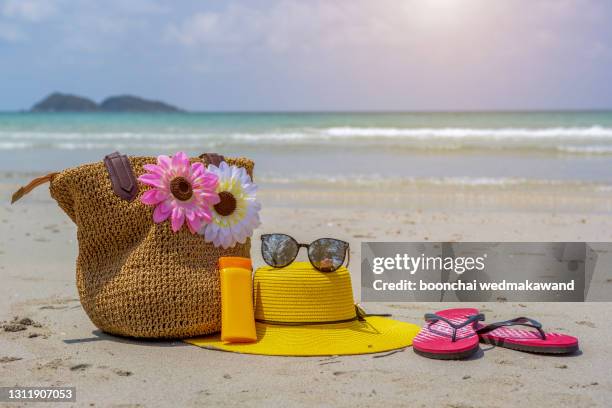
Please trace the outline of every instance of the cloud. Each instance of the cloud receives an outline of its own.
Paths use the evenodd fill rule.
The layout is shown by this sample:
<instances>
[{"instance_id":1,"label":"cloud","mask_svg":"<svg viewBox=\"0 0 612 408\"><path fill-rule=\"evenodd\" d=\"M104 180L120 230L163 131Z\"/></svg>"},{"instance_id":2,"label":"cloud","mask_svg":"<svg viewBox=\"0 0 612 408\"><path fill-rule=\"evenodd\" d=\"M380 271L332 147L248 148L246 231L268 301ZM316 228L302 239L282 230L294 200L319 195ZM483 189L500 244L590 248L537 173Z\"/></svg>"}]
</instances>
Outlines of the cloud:
<instances>
[{"instance_id":1,"label":"cloud","mask_svg":"<svg viewBox=\"0 0 612 408\"><path fill-rule=\"evenodd\" d=\"M425 48L452 53L457 49L473 54L475 45L492 52L502 48L524 50L533 48L546 49L558 49L566 45L589 48L592 27L608 23L600 17L607 14L600 2L589 0L502 1L476 0L468 2L457 0L407 0L399 2L391 0L311 1L284 0L275 2L265 8L246 3L231 3L220 10L196 12L180 21L171 22L165 27L164 38L168 42L191 48L206 47L206 49L240 52L247 50L296 53L318 50L350 48L363 51L380 48L412 52Z\"/></svg>"},{"instance_id":2,"label":"cloud","mask_svg":"<svg viewBox=\"0 0 612 408\"><path fill-rule=\"evenodd\" d=\"M119 12L134 15L145 15L168 14L172 9L172 3L167 5L161 4L157 1L153 0L133 0L125 1L127 0L112 1L108 0L104 3L112 3L112 7L116 8Z\"/></svg>"},{"instance_id":3,"label":"cloud","mask_svg":"<svg viewBox=\"0 0 612 408\"><path fill-rule=\"evenodd\" d=\"M224 3L213 0L105 0L0 0L0 42L15 44L10 62L0 64L2 72L19 73L27 66L46 78L59 78L71 83L76 77L83 86L149 88L152 84L177 98L188 98L184 105L239 107L272 107L395 108L522 106L524 100L535 105L556 104L561 95L571 95L567 100L579 101L580 86L584 89L582 105L589 94L603 94L612 64L612 2L601 0L265 0L230 0Z\"/></svg>"},{"instance_id":4,"label":"cloud","mask_svg":"<svg viewBox=\"0 0 612 408\"><path fill-rule=\"evenodd\" d=\"M215 13L197 13L186 20L179 26L172 24L166 28L166 38L170 41L175 41L183 45L192 46L199 44L204 44L212 42L218 43L220 39L225 37L219 36L220 32L217 26L219 19L219 14Z\"/></svg>"},{"instance_id":5,"label":"cloud","mask_svg":"<svg viewBox=\"0 0 612 408\"><path fill-rule=\"evenodd\" d=\"M90 0L69 1L65 0L0 0L0 23L4 24L3 35L4 40L13 42L27 38L33 43L46 43L52 36L53 42L49 45L58 51L61 47L67 51L83 51L94 53L99 50L117 49L123 47L135 37L139 38L143 36L152 38L161 37L155 26L164 25L159 20L173 9L168 3L163 4L155 0L108 0L104 1Z\"/></svg>"},{"instance_id":6,"label":"cloud","mask_svg":"<svg viewBox=\"0 0 612 408\"><path fill-rule=\"evenodd\" d=\"M11 43L16 43L21 42L27 39L27 35L20 29L16 26L11 24L5 23L0 22L0 40L4 42Z\"/></svg>"},{"instance_id":7,"label":"cloud","mask_svg":"<svg viewBox=\"0 0 612 408\"><path fill-rule=\"evenodd\" d=\"M232 4L222 11L214 12L199 12L178 23L172 23L166 28L165 37L167 41L174 42L188 47L207 46L238 50L247 47L254 47L271 51L281 52L300 49L305 50L321 46L339 46L349 44L355 45L367 43L380 37L388 31L388 23L393 23L387 14L380 12L386 6L374 7L374 3L357 0L353 2L334 2L312 1L307 2L289 1L276 2L269 8L258 8Z\"/></svg>"},{"instance_id":8,"label":"cloud","mask_svg":"<svg viewBox=\"0 0 612 408\"><path fill-rule=\"evenodd\" d=\"M23 20L29 22L39 22L53 16L56 12L56 4L51 0L6 0L1 6L1 14L6 17L18 20Z\"/></svg>"}]
</instances>

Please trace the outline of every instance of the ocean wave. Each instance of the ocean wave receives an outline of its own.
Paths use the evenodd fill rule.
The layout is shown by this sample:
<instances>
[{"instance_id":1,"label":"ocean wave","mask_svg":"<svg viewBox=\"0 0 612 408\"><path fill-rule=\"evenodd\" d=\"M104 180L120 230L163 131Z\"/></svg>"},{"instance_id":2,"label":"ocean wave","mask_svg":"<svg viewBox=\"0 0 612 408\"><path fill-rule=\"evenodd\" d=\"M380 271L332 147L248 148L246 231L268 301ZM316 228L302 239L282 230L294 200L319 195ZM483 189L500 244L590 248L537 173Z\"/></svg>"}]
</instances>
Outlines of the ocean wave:
<instances>
[{"instance_id":1,"label":"ocean wave","mask_svg":"<svg viewBox=\"0 0 612 408\"><path fill-rule=\"evenodd\" d=\"M163 143L153 143L139 144L135 143L81 142L58 142L54 143L12 142L0 142L0 151L5 150L47 149L52 150L96 150L107 151L111 150L140 151L152 151L156 152L178 150L193 150L198 151L204 149L215 149L220 147L218 143L211 142L205 143L187 143L183 142Z\"/></svg>"},{"instance_id":2,"label":"ocean wave","mask_svg":"<svg viewBox=\"0 0 612 408\"><path fill-rule=\"evenodd\" d=\"M500 139L562 139L566 138L575 139L612 139L612 128L599 126L585 127L514 128L510 127L500 128L406 128L384 127L339 127L317 128L301 128L286 131L270 130L255 132L185 132L178 130L171 132L153 132L149 131L133 132L94 132L90 131L72 132L50 131L12 131L0 130L0 139L68 140L95 139L102 140L177 140L228 139L238 141L260 141L267 140L276 141L280 140L291 141L324 139L369 138L424 139L440 138L445 139L461 139L465 138L493 140Z\"/></svg>"},{"instance_id":3,"label":"ocean wave","mask_svg":"<svg viewBox=\"0 0 612 408\"><path fill-rule=\"evenodd\" d=\"M244 141L301 141L310 139L314 139L317 137L317 133L312 131L305 130L301 132L274 132L252 133L234 133L227 136L229 139L237 141L243 140Z\"/></svg>"},{"instance_id":4,"label":"ocean wave","mask_svg":"<svg viewBox=\"0 0 612 408\"><path fill-rule=\"evenodd\" d=\"M557 146L557 151L575 154L602 155L612 154L612 145L597 145L593 146Z\"/></svg>"},{"instance_id":5,"label":"ocean wave","mask_svg":"<svg viewBox=\"0 0 612 408\"><path fill-rule=\"evenodd\" d=\"M432 138L456 138L507 139L534 139L567 138L612 138L612 128L597 126L589 127L562 127L540 128L381 128L359 127L334 127L326 129L322 134L334 137L374 137L427 139Z\"/></svg>"},{"instance_id":6,"label":"ocean wave","mask_svg":"<svg viewBox=\"0 0 612 408\"><path fill-rule=\"evenodd\" d=\"M0 150L17 150L26 149L34 147L34 143L28 142L0 142Z\"/></svg>"},{"instance_id":7,"label":"ocean wave","mask_svg":"<svg viewBox=\"0 0 612 408\"><path fill-rule=\"evenodd\" d=\"M298 185L323 187L332 188L371 188L375 190L382 190L393 191L398 188L407 187L451 187L466 188L487 187L498 188L509 187L542 188L558 188L562 187L593 190L605 192L612 191L612 185L605 183L601 183L577 180L565 180L507 177L392 177L374 174L364 175L357 174L336 176L326 175L300 175L286 176L278 174L260 174L257 178L258 183L262 184L283 185Z\"/></svg>"},{"instance_id":8,"label":"ocean wave","mask_svg":"<svg viewBox=\"0 0 612 408\"><path fill-rule=\"evenodd\" d=\"M589 155L612 155L612 128L599 126L584 127L512 128L407 128L385 127L344 127L267 129L257 132L245 132L227 131L218 133L189 131L157 132L140 131L118 132L72 131L68 132L52 131L32 131L0 130L0 150L41 149L82 150L107 149L152 150L217 148L240 149L268 149L278 151L296 148L319 148L323 146L330 149L370 149L374 148L403 149L410 151L510 150L550 152L558 154Z\"/></svg>"},{"instance_id":9,"label":"ocean wave","mask_svg":"<svg viewBox=\"0 0 612 408\"><path fill-rule=\"evenodd\" d=\"M6 139L19 140L27 139L41 141L72 140L100 140L104 141L121 140L145 141L152 140L189 140L218 139L219 134L203 133L169 133L147 132L59 132L55 131L51 132L21 131L0 131L0 140Z\"/></svg>"}]
</instances>

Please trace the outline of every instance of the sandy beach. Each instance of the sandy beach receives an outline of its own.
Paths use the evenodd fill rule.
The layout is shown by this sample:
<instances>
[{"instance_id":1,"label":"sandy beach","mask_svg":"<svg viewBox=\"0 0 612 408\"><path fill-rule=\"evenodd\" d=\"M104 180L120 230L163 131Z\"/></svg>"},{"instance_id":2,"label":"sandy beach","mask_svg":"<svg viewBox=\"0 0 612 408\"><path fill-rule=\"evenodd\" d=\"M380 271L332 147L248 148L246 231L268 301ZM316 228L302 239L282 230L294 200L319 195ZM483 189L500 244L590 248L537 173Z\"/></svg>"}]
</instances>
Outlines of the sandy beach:
<instances>
[{"instance_id":1,"label":"sandy beach","mask_svg":"<svg viewBox=\"0 0 612 408\"><path fill-rule=\"evenodd\" d=\"M25 407L348 407L473 408L612 407L612 0L401 1L329 0L208 1L194 0L88 1L0 0L0 408ZM269 269L256 271L253 293L257 342L239 345L193 339L151 340L114 336L95 326L114 333L163 338L194 336L220 327L215 320L221 311L225 340L251 340L249 269L221 271L218 288L214 266L222 255L246 255L245 247L233 245L250 237L252 267L264 267L261 234L289 234L263 238ZM42 388L46 395L74 389L74 402L3 402L11 394L47 398L25 387ZM510 331L502 322L523 317L534 320L531 332ZM500 323L473 334L480 313L452 309L475 308L486 316L485 324ZM269 356L214 350L213 346L278 354ZM372 354L345 355L403 347L415 339L414 346ZM279 357L332 352L343 356ZM50 181L64 212L43 184ZM11 205L12 195L22 186L25 195ZM512 350L503 346L549 352L540 354ZM349 252L349 273L339 267ZM224 262L246 265L243 259Z\"/></svg>"},{"instance_id":2,"label":"sandy beach","mask_svg":"<svg viewBox=\"0 0 612 408\"><path fill-rule=\"evenodd\" d=\"M75 227L57 207L44 186L12 207L8 202L9 195L23 180L4 174L0 189L3 204L0 208L0 317L6 327L0 333L0 386L76 386L78 406L307 406L438 406L451 408L525 406L565 406L584 407L607 406L612 396L612 352L608 346L612 331L608 323L612 317L611 303L473 303L492 321L525 315L542 321L548 329L579 336L582 353L564 357L539 356L483 345L481 353L466 361L436 361L417 356L410 348L390 353L357 356L297 358L243 355L202 349L181 342L136 341L103 334L91 323L80 306L74 280L74 265L77 252ZM533 192L508 192L475 188L451 191L424 189L403 192L404 196L371 199L366 193L300 189L290 186L262 188L263 224L258 232L288 232L305 241L323 236L333 236L350 241L353 259L359 259L360 241L410 240L485 241L611 241L612 221L605 210L612 198L602 193L593 198L557 190L553 201L550 192L539 192L548 199L538 201ZM392 313L395 319L421 324L423 314L450 306L436 303L367 303L368 311ZM359 263L352 261L354 296L359 297ZM251 252L256 266L262 264L256 238Z\"/></svg>"}]
</instances>

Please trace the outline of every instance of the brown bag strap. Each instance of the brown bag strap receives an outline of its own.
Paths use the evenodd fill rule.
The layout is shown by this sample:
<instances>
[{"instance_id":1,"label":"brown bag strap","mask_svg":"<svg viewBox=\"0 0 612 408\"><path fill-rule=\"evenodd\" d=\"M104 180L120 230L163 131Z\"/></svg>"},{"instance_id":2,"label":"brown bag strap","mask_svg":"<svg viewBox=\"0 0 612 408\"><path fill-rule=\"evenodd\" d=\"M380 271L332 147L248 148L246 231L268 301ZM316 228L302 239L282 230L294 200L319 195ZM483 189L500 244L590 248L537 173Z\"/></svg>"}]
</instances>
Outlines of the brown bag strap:
<instances>
[{"instance_id":1,"label":"brown bag strap","mask_svg":"<svg viewBox=\"0 0 612 408\"><path fill-rule=\"evenodd\" d=\"M204 153L199 156L199 157L204 163L207 166L211 164L218 167L219 166L221 162L225 161L225 160L224 156L216 153Z\"/></svg>"},{"instance_id":2,"label":"brown bag strap","mask_svg":"<svg viewBox=\"0 0 612 408\"><path fill-rule=\"evenodd\" d=\"M20 188L12 195L11 204L15 203L17 201L37 187L52 180L59 172L53 172L43 176L34 179L29 183L27 185Z\"/></svg>"},{"instance_id":3,"label":"brown bag strap","mask_svg":"<svg viewBox=\"0 0 612 408\"><path fill-rule=\"evenodd\" d=\"M128 201L132 201L136 196L138 192L138 185L130 162L126 155L123 155L118 152L114 152L104 157L104 162L110 177L114 193L119 197Z\"/></svg>"}]
</instances>

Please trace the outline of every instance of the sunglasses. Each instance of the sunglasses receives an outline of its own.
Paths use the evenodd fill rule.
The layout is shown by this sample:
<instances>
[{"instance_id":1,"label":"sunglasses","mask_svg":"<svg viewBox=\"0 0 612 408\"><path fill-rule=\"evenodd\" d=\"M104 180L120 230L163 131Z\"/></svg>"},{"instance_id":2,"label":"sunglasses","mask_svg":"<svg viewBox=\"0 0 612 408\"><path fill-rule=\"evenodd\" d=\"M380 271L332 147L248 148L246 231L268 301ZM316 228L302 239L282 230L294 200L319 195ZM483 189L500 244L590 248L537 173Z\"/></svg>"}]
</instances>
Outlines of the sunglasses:
<instances>
[{"instance_id":1,"label":"sunglasses","mask_svg":"<svg viewBox=\"0 0 612 408\"><path fill-rule=\"evenodd\" d=\"M295 239L288 235L284 234L265 234L261 236L262 243L261 248L263 260L270 266L277 268L282 268L292 263L296 258L301 247L307 248L308 258L313 267L322 272L333 272L340 268L344 263L347 258L347 267L350 260L349 244L347 242L331 238L321 238L316 240L309 244L298 243Z\"/></svg>"}]
</instances>

